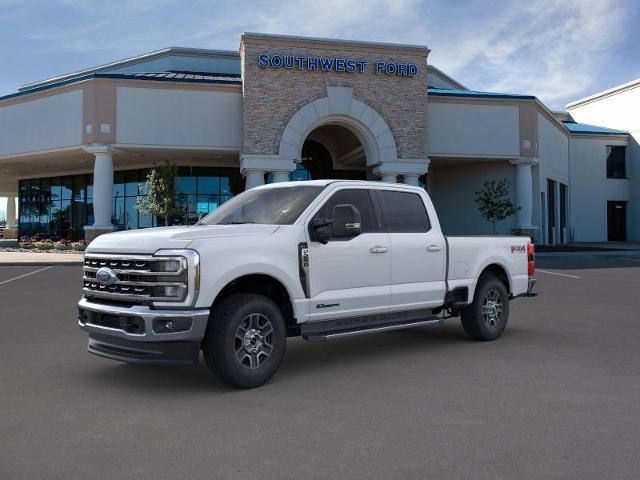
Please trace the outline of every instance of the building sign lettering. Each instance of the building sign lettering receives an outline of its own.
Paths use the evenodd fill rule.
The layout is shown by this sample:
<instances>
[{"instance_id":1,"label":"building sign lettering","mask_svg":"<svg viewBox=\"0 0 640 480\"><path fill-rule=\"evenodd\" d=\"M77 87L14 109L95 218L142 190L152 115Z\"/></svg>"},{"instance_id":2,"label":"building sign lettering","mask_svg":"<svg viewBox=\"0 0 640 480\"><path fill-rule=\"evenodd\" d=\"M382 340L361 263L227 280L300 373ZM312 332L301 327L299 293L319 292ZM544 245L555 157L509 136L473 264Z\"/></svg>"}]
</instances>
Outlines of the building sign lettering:
<instances>
[{"instance_id":1,"label":"building sign lettering","mask_svg":"<svg viewBox=\"0 0 640 480\"><path fill-rule=\"evenodd\" d=\"M356 74L360 74L366 72L369 61L364 60L327 57L314 57L287 55L271 54L260 54L258 57L258 65L260 68L287 69L293 70L335 72ZM379 61L375 61L373 68L376 75L382 75L408 77L412 77L418 74L418 68L416 64Z\"/></svg>"}]
</instances>

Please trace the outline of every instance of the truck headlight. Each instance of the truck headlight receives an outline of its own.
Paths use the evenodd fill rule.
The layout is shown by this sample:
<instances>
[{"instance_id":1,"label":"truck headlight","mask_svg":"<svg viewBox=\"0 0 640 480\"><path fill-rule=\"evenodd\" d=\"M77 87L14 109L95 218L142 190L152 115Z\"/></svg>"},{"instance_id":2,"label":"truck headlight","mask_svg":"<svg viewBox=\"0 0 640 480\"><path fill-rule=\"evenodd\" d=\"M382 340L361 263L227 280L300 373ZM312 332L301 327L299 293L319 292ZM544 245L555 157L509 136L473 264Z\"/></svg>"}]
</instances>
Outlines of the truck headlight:
<instances>
[{"instance_id":1,"label":"truck headlight","mask_svg":"<svg viewBox=\"0 0 640 480\"><path fill-rule=\"evenodd\" d=\"M178 259L168 259L162 260L155 262L157 272L163 272L172 273L180 271L181 267L186 267L186 258L182 258Z\"/></svg>"},{"instance_id":2,"label":"truck headlight","mask_svg":"<svg viewBox=\"0 0 640 480\"><path fill-rule=\"evenodd\" d=\"M156 307L171 308L192 307L196 302L200 286L200 262L199 255L195 250L184 250L159 250L153 256L158 259L154 262L154 270L159 273L156 279L158 285L153 287L155 300L151 303Z\"/></svg>"}]
</instances>

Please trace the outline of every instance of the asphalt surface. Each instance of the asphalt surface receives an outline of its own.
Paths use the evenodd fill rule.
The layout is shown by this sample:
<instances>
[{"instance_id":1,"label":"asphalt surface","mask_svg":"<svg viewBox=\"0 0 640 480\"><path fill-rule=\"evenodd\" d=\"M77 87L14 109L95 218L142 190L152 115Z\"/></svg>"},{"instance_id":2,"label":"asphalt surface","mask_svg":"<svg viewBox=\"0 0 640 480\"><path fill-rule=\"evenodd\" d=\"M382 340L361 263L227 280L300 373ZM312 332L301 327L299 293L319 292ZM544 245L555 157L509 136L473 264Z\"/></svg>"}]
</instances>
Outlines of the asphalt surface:
<instances>
[{"instance_id":1,"label":"asphalt surface","mask_svg":"<svg viewBox=\"0 0 640 480\"><path fill-rule=\"evenodd\" d=\"M211 378L206 367L147 367L109 361L86 353L86 334L78 329L75 317L80 288L80 268L57 266L9 282L5 281L44 267L0 267L0 479L224 479L228 478L293 479L416 479L435 478L512 479L589 479L640 478L640 260L608 259L545 260L539 273L539 297L513 301L509 326L501 339L486 344L467 340L457 319L442 325L313 344L291 339L283 366L267 386L249 391L232 390Z\"/></svg>"}]
</instances>

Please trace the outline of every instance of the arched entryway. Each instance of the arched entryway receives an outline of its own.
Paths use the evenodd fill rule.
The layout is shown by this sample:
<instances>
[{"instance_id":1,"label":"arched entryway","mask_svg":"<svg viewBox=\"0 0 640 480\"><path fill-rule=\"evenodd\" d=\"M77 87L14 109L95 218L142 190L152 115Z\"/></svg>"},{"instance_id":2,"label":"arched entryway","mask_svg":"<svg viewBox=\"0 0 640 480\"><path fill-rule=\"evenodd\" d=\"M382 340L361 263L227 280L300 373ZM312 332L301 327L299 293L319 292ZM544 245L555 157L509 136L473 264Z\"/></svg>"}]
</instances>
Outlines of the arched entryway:
<instances>
[{"instance_id":1,"label":"arched entryway","mask_svg":"<svg viewBox=\"0 0 640 480\"><path fill-rule=\"evenodd\" d=\"M426 158L399 158L395 138L388 124L380 114L363 102L353 97L351 87L327 86L327 97L316 99L304 105L291 116L281 135L277 154L246 153L241 155L240 169L246 180L246 189L263 184L265 180L275 182L316 178L365 179L369 180L378 179L387 182L401 181L413 185L418 185L420 175L424 175L429 167Z\"/></svg>"},{"instance_id":2,"label":"arched entryway","mask_svg":"<svg viewBox=\"0 0 640 480\"><path fill-rule=\"evenodd\" d=\"M307 137L302 146L301 156L298 171L305 169L308 179L328 179L337 178L342 179L365 180L371 177L371 168L367 167L363 146L357 136L350 129L338 124L326 124L312 130Z\"/></svg>"}]
</instances>

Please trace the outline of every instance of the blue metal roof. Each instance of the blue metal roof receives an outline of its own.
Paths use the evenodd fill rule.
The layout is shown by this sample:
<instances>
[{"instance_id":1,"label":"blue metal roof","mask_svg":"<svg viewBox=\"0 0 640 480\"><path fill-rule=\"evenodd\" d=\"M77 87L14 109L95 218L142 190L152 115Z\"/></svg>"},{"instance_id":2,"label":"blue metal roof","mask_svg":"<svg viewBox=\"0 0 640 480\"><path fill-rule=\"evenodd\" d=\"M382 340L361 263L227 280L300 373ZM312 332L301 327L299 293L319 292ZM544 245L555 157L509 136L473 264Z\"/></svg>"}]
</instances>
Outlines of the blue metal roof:
<instances>
[{"instance_id":1,"label":"blue metal roof","mask_svg":"<svg viewBox=\"0 0 640 480\"><path fill-rule=\"evenodd\" d=\"M522 99L533 100L537 97L531 95L527 95L506 93L489 92L469 90L445 89L428 87L428 95L444 96L463 97L490 98L499 98Z\"/></svg>"},{"instance_id":2,"label":"blue metal roof","mask_svg":"<svg viewBox=\"0 0 640 480\"><path fill-rule=\"evenodd\" d=\"M226 84L242 84L240 75L230 74L222 74L199 72L184 72L170 71L168 72L132 73L94 73L33 88L0 97L0 101L7 99L19 97L46 90L95 78L125 79L195 83Z\"/></svg>"},{"instance_id":3,"label":"blue metal roof","mask_svg":"<svg viewBox=\"0 0 640 480\"><path fill-rule=\"evenodd\" d=\"M203 72L180 71L172 70L165 72L138 72L119 74L117 78L140 79L162 80L169 81L201 81L219 83L241 83L241 76L238 74L227 74ZM98 73L97 76L113 75L115 74Z\"/></svg>"},{"instance_id":4,"label":"blue metal roof","mask_svg":"<svg viewBox=\"0 0 640 480\"><path fill-rule=\"evenodd\" d=\"M630 133L623 130L619 130L603 127L580 123L568 121L563 121L564 125L568 128L571 133L588 134L621 135L625 135Z\"/></svg>"}]
</instances>

